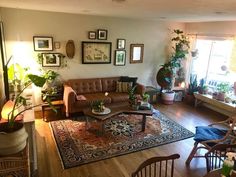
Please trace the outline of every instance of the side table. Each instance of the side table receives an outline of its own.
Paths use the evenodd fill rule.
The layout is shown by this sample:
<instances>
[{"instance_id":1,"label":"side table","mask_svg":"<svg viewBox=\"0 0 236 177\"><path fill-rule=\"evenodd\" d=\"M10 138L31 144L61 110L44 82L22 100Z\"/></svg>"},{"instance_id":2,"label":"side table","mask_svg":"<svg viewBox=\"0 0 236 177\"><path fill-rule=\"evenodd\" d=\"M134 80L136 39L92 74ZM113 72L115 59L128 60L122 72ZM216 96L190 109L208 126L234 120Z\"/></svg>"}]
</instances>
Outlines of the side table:
<instances>
[{"instance_id":1,"label":"side table","mask_svg":"<svg viewBox=\"0 0 236 177\"><path fill-rule=\"evenodd\" d=\"M51 104L53 105L55 109L59 110L61 115L62 115L64 104L63 100L59 100L55 101L52 101ZM49 121L45 116L45 110L50 110L52 109L49 105L48 103L44 103L42 106L42 116L43 120L47 122L48 121Z\"/></svg>"},{"instance_id":2,"label":"side table","mask_svg":"<svg viewBox=\"0 0 236 177\"><path fill-rule=\"evenodd\" d=\"M149 101L149 103L157 103L159 94L160 94L160 90L158 90L158 89L151 86L146 86L145 90L145 94L146 93L150 96Z\"/></svg>"},{"instance_id":3,"label":"side table","mask_svg":"<svg viewBox=\"0 0 236 177\"><path fill-rule=\"evenodd\" d=\"M29 177L31 176L29 166L29 155L28 142L26 146L22 151L21 151L15 154L4 156L0 156L0 176L20 176Z\"/></svg>"}]
</instances>

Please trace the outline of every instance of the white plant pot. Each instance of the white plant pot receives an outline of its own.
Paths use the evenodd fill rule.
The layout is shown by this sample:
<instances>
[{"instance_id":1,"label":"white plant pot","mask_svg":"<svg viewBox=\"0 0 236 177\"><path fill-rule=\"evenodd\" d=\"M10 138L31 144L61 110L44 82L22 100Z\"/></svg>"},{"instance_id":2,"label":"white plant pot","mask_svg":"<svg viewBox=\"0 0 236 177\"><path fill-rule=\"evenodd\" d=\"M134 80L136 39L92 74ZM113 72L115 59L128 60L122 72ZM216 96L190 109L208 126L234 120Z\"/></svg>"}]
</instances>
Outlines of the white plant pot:
<instances>
[{"instance_id":1,"label":"white plant pot","mask_svg":"<svg viewBox=\"0 0 236 177\"><path fill-rule=\"evenodd\" d=\"M169 104L173 104L175 95L175 92L174 91L162 90L161 96L163 103L169 105Z\"/></svg>"},{"instance_id":2,"label":"white plant pot","mask_svg":"<svg viewBox=\"0 0 236 177\"><path fill-rule=\"evenodd\" d=\"M24 149L26 145L27 141L28 135L26 131L24 126L23 125L20 129L10 133L0 132L0 155L7 155L14 154Z\"/></svg>"}]
</instances>

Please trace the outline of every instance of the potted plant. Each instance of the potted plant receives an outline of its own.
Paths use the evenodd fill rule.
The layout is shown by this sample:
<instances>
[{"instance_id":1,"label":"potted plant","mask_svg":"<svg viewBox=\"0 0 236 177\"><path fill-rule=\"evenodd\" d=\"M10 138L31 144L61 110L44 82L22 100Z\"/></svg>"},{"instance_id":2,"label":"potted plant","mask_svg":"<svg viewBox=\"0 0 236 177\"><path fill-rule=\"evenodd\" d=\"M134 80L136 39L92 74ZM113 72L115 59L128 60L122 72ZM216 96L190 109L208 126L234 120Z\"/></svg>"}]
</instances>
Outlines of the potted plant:
<instances>
[{"instance_id":1,"label":"potted plant","mask_svg":"<svg viewBox=\"0 0 236 177\"><path fill-rule=\"evenodd\" d=\"M199 85L198 88L198 92L201 94L207 94L208 92L208 87L205 83L205 79L201 78L203 79L200 79Z\"/></svg>"},{"instance_id":2,"label":"potted plant","mask_svg":"<svg viewBox=\"0 0 236 177\"><path fill-rule=\"evenodd\" d=\"M148 103L148 101L150 97L151 96L147 93L145 93L142 95L142 99L144 103Z\"/></svg>"},{"instance_id":3,"label":"potted plant","mask_svg":"<svg viewBox=\"0 0 236 177\"><path fill-rule=\"evenodd\" d=\"M198 90L198 88L197 75L195 75L191 74L190 77L190 81L188 85L188 89L186 91L185 98L184 96L184 101L188 104L189 104L193 105L194 103L195 98L194 96L194 92L197 92Z\"/></svg>"},{"instance_id":4,"label":"potted plant","mask_svg":"<svg viewBox=\"0 0 236 177\"><path fill-rule=\"evenodd\" d=\"M16 95L13 101L11 100L10 100L4 105L2 109L2 113L1 113L3 118L7 118L6 122L0 124L0 155L5 155L12 154L16 153L20 151L24 148L26 144L27 136L28 136L26 132L23 124L22 121L16 121L24 112L35 107L40 105L31 106L27 106L26 99L23 95L24 90L28 88L31 84L34 84L39 87L43 87L43 86L47 80L44 76L39 76L31 74L29 74L25 77L27 77L26 81L23 87ZM50 101L49 104L51 105Z\"/></svg>"},{"instance_id":5,"label":"potted plant","mask_svg":"<svg viewBox=\"0 0 236 177\"><path fill-rule=\"evenodd\" d=\"M217 100L221 101L225 101L226 94L230 91L230 84L227 82L222 82L218 84L217 87Z\"/></svg>"},{"instance_id":6,"label":"potted plant","mask_svg":"<svg viewBox=\"0 0 236 177\"><path fill-rule=\"evenodd\" d=\"M136 94L135 95L136 86L132 87L128 89L129 101L130 105L132 109L137 110L139 109L138 100Z\"/></svg>"},{"instance_id":7,"label":"potted plant","mask_svg":"<svg viewBox=\"0 0 236 177\"><path fill-rule=\"evenodd\" d=\"M187 37L183 34L183 31L176 29L175 31L174 29L175 36L171 40L174 44L175 47L173 47L174 51L171 56L170 61L169 61L163 65L161 65L161 67L158 72L156 78L157 82L161 87L161 97L163 101L164 104L172 104L174 99L174 95L175 95L174 91L172 91L172 86L174 82L174 78L176 74L176 69L180 67L181 66L181 62L186 56L187 53L188 55L189 45L189 41Z\"/></svg>"}]
</instances>

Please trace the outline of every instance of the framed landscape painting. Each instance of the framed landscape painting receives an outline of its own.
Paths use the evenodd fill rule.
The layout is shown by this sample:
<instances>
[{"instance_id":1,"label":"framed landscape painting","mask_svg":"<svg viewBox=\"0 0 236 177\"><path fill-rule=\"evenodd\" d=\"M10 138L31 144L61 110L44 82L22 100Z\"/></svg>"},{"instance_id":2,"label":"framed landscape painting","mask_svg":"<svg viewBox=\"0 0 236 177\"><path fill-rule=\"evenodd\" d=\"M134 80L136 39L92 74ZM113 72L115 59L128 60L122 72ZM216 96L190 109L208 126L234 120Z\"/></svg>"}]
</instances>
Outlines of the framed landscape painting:
<instances>
[{"instance_id":1,"label":"framed landscape painting","mask_svg":"<svg viewBox=\"0 0 236 177\"><path fill-rule=\"evenodd\" d=\"M85 64L107 64L111 63L111 53L112 43L110 42L93 42L83 41L82 44L82 63Z\"/></svg>"},{"instance_id":2,"label":"framed landscape painting","mask_svg":"<svg viewBox=\"0 0 236 177\"><path fill-rule=\"evenodd\" d=\"M126 51L124 50L115 50L115 58L114 65L119 66L124 66L126 61Z\"/></svg>"},{"instance_id":3,"label":"framed landscape painting","mask_svg":"<svg viewBox=\"0 0 236 177\"><path fill-rule=\"evenodd\" d=\"M53 49L53 39L52 37L40 36L35 36L33 37L34 51L52 51Z\"/></svg>"},{"instance_id":4,"label":"framed landscape painting","mask_svg":"<svg viewBox=\"0 0 236 177\"><path fill-rule=\"evenodd\" d=\"M42 66L45 67L60 67L61 63L61 54L59 53L42 53Z\"/></svg>"}]
</instances>

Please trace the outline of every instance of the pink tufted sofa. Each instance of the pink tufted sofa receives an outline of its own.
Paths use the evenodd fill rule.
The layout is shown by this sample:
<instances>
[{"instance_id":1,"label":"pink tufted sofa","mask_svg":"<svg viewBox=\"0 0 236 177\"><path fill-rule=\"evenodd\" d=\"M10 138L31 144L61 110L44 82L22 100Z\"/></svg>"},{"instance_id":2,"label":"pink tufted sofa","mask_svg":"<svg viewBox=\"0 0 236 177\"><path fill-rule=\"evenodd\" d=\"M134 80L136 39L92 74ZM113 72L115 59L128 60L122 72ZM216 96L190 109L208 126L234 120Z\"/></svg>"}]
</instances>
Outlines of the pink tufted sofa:
<instances>
[{"instance_id":1,"label":"pink tufted sofa","mask_svg":"<svg viewBox=\"0 0 236 177\"><path fill-rule=\"evenodd\" d=\"M128 93L118 92L116 92L116 84L120 79L120 77L108 77L104 78L100 78L82 79L71 79L67 81L64 85L64 94L63 99L67 118L72 113L80 112L85 108L90 106L92 101L99 100L103 100L106 106L107 105L117 103L128 102ZM136 92L136 94L141 95L145 92L145 87L141 84L137 83ZM105 96L105 92L109 92L108 96Z\"/></svg>"}]
</instances>

